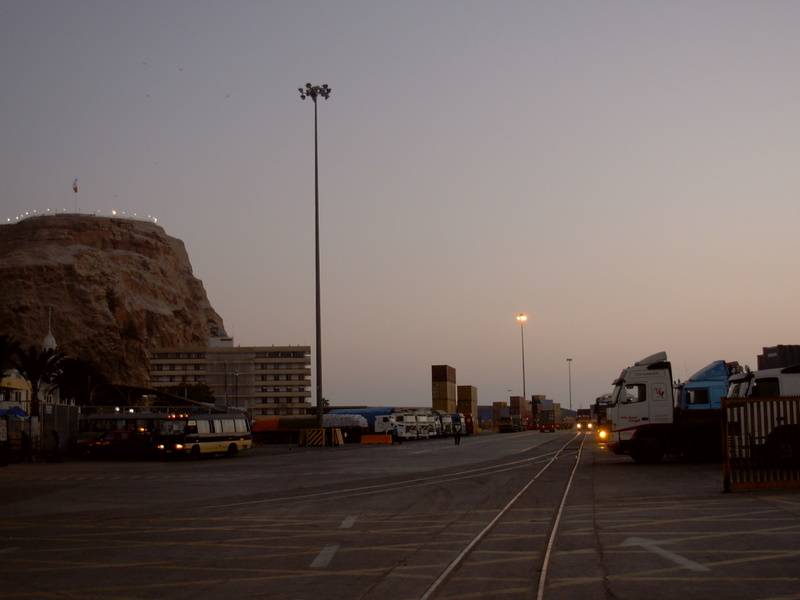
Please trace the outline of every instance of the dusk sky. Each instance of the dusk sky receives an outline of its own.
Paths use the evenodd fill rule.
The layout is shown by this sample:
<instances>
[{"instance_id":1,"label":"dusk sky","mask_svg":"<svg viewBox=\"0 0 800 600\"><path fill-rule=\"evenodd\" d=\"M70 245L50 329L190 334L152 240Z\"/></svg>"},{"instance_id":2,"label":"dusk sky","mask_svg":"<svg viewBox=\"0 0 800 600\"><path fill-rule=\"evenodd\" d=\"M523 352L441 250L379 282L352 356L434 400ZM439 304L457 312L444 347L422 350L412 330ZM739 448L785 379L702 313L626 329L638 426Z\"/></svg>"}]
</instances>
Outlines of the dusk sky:
<instances>
[{"instance_id":1,"label":"dusk sky","mask_svg":"<svg viewBox=\"0 0 800 600\"><path fill-rule=\"evenodd\" d=\"M800 248L800 1L399 1L3 1L0 5L0 175L3 224L34 210L154 216L169 235L184 240L194 271L237 345L314 345L314 186L313 103L296 91L307 82L332 86L330 100L319 100L323 391L332 404L430 406L432 364L448 364L457 370L458 384L477 386L480 405L522 394L521 330L516 314L530 316L524 327L526 390L569 405L567 358L571 358L572 407L590 406L626 365L665 349L682 380L717 358L754 366L763 346L800 343L800 280L795 269Z\"/></svg>"}]
</instances>

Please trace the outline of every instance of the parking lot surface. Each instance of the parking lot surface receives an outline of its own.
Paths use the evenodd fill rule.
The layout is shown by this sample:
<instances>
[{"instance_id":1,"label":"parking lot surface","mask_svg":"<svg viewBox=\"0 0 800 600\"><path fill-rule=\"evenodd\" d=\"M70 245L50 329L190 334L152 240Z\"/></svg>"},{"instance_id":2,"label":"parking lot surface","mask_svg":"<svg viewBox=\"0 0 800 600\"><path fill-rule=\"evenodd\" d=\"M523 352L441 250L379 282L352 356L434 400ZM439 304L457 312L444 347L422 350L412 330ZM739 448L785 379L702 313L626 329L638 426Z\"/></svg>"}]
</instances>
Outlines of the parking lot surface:
<instances>
[{"instance_id":1,"label":"parking lot surface","mask_svg":"<svg viewBox=\"0 0 800 600\"><path fill-rule=\"evenodd\" d=\"M62 463L13 464L0 470L0 599L63 597L116 599L249 597L295 600L317 598L379 598L383 600L420 599L430 582L541 466L533 456L548 456L549 447L583 440L582 449L560 456L555 467L532 484L494 532L470 554L436 594L435 598L535 598L538 582L544 582L542 599L658 599L723 597L746 600L800 599L800 576L796 567L800 553L800 489L724 493L720 464L672 461L647 466L610 454L592 438L568 433L523 433L467 437L457 447L449 440L431 440L386 447L301 448L262 447L234 459L176 462L69 460ZM555 529L549 562L543 564L548 531Z\"/></svg>"}]
</instances>

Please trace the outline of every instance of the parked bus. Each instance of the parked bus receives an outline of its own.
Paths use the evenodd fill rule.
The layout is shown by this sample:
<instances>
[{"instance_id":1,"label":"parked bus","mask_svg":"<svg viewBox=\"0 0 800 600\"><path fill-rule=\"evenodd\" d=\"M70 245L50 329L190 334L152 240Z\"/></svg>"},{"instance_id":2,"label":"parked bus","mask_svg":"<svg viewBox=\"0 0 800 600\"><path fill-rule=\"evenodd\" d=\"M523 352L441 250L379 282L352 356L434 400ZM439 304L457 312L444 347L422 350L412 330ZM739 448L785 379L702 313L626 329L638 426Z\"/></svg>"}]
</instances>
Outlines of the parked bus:
<instances>
[{"instance_id":1,"label":"parked bus","mask_svg":"<svg viewBox=\"0 0 800 600\"><path fill-rule=\"evenodd\" d=\"M131 431L151 435L161 428L161 423L167 419L168 414L164 413L142 412L132 412L96 413L82 417L79 423L79 441L93 440L110 431Z\"/></svg>"},{"instance_id":2,"label":"parked bus","mask_svg":"<svg viewBox=\"0 0 800 600\"><path fill-rule=\"evenodd\" d=\"M252 445L252 435L249 421L244 414L183 414L179 415L170 415L162 424L154 439L156 453L165 456L187 456L196 459L204 455L224 454L229 457L235 456L241 451L250 449Z\"/></svg>"}]
</instances>

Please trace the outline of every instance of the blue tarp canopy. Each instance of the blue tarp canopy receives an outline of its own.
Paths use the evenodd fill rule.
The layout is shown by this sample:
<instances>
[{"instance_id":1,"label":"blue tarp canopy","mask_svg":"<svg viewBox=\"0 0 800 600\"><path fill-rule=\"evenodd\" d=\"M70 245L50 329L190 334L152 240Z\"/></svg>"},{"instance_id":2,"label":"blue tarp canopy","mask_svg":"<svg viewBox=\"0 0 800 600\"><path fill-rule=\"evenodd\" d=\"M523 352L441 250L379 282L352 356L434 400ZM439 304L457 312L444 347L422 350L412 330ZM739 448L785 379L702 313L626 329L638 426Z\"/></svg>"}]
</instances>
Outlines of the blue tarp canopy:
<instances>
[{"instance_id":1,"label":"blue tarp canopy","mask_svg":"<svg viewBox=\"0 0 800 600\"><path fill-rule=\"evenodd\" d=\"M23 410L19 407L12 407L7 409L0 409L0 417L11 417L21 419L28 419L29 415Z\"/></svg>"}]
</instances>

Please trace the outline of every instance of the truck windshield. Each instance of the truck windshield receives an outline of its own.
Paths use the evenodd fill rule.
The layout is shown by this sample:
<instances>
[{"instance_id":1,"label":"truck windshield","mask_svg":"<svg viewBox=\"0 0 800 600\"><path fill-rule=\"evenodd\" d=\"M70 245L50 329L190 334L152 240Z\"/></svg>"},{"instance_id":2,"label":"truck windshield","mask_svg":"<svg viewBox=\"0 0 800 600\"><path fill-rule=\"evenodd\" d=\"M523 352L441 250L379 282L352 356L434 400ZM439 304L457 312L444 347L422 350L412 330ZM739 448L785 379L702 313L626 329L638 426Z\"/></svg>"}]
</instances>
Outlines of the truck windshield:
<instances>
[{"instance_id":1,"label":"truck windshield","mask_svg":"<svg viewBox=\"0 0 800 600\"><path fill-rule=\"evenodd\" d=\"M626 397L625 390L625 385L622 379L615 381L615 386L609 398L608 403L609 406L615 405L619 403L620 399Z\"/></svg>"},{"instance_id":2,"label":"truck windshield","mask_svg":"<svg viewBox=\"0 0 800 600\"><path fill-rule=\"evenodd\" d=\"M748 373L746 374L738 375L731 377L727 397L730 398L746 398L749 394L750 383L752 379L752 373Z\"/></svg>"}]
</instances>

